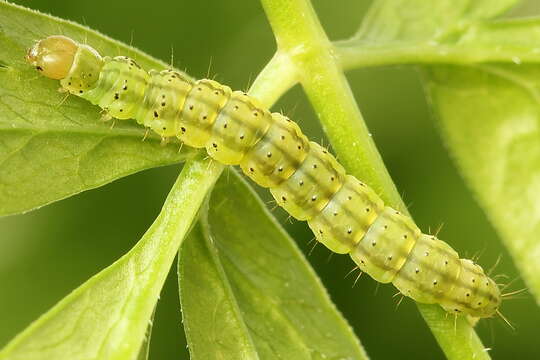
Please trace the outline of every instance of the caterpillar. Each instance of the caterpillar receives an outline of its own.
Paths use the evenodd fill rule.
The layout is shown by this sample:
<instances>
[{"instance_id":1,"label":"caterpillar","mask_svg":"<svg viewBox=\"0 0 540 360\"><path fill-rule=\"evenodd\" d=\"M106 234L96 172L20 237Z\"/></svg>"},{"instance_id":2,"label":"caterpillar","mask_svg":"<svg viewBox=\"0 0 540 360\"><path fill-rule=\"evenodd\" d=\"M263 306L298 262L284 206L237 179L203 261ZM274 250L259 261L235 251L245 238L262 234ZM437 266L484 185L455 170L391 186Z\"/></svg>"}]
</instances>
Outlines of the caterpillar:
<instances>
[{"instance_id":1,"label":"caterpillar","mask_svg":"<svg viewBox=\"0 0 540 360\"><path fill-rule=\"evenodd\" d=\"M437 304L450 313L482 318L497 315L502 297L497 284L483 272L482 267L467 259L460 259L457 253L446 243L431 235L423 234L411 219L393 208L386 206L374 190L353 176L347 175L343 167L325 148L307 139L296 123L280 113L271 113L252 97L208 79L194 81L173 70L145 71L133 59L126 57L103 57L94 49L64 36L50 36L37 42L27 51L26 60L47 78L60 80L62 90L83 98L102 108L108 118L135 120L164 138L175 137L187 145L197 148L205 148L210 157L226 165L239 165L243 172L256 183L270 190L277 203L296 219L306 221L318 240L333 252L350 255L359 269L381 283L392 283L402 294L422 303Z\"/></svg>"}]
</instances>

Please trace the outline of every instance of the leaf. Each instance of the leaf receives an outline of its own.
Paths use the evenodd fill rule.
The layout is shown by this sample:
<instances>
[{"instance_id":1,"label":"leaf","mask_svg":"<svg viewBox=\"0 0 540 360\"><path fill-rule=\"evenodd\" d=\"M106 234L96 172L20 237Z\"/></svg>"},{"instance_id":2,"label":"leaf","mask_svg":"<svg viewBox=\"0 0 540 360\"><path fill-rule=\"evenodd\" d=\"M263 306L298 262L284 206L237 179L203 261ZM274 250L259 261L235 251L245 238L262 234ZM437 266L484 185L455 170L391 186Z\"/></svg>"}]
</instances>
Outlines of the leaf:
<instances>
[{"instance_id":1,"label":"leaf","mask_svg":"<svg viewBox=\"0 0 540 360\"><path fill-rule=\"evenodd\" d=\"M159 216L143 237L133 249L116 262L93 277L61 301L10 342L0 353L0 360L31 360L35 359L76 360L98 359L109 360L135 360L139 355L151 317L165 279L179 247L197 214L200 205L224 167L218 165L212 166L206 161L194 161L187 163L171 191Z\"/></svg>"},{"instance_id":2,"label":"leaf","mask_svg":"<svg viewBox=\"0 0 540 360\"><path fill-rule=\"evenodd\" d=\"M150 346L153 328L153 324L155 316L155 313L157 305L156 305L149 320L144 338L137 357L136 360L148 360L149 358L150 350Z\"/></svg>"},{"instance_id":3,"label":"leaf","mask_svg":"<svg viewBox=\"0 0 540 360\"><path fill-rule=\"evenodd\" d=\"M434 107L441 122L442 133L462 173L506 245L529 288L540 306L540 242L538 236L540 232L540 92L540 65L480 65L476 67L466 68L453 66L426 68L426 84Z\"/></svg>"},{"instance_id":4,"label":"leaf","mask_svg":"<svg viewBox=\"0 0 540 360\"><path fill-rule=\"evenodd\" d=\"M440 32L445 32L454 27L458 27L470 20L485 19L497 16L516 4L520 0L440 0L436 1L414 0L377 0L372 6L355 37L363 41L387 42L403 41L415 42L423 40L430 40L438 36Z\"/></svg>"},{"instance_id":5,"label":"leaf","mask_svg":"<svg viewBox=\"0 0 540 360\"><path fill-rule=\"evenodd\" d=\"M292 240L268 212L264 205L249 187L235 172L231 171L229 176L223 176L214 189L206 211L183 247L179 259L179 283L184 325L192 359L367 359L367 356L350 328L330 300L324 288Z\"/></svg>"},{"instance_id":6,"label":"leaf","mask_svg":"<svg viewBox=\"0 0 540 360\"><path fill-rule=\"evenodd\" d=\"M149 134L148 139L142 142L146 130L131 121L118 121L111 130L110 124L100 123L100 109L85 100L72 96L63 102L64 95L57 92L59 81L43 78L23 60L27 50L36 40L55 34L63 34L81 42L90 44L103 54L123 54L134 57L145 69L161 69L165 67L163 63L141 52L74 23L56 18L0 1L0 216L25 212L83 191L103 185L116 179L148 168L176 163L192 157L196 152L186 147L179 153L179 144L173 144L162 148L156 134Z\"/></svg>"}]
</instances>

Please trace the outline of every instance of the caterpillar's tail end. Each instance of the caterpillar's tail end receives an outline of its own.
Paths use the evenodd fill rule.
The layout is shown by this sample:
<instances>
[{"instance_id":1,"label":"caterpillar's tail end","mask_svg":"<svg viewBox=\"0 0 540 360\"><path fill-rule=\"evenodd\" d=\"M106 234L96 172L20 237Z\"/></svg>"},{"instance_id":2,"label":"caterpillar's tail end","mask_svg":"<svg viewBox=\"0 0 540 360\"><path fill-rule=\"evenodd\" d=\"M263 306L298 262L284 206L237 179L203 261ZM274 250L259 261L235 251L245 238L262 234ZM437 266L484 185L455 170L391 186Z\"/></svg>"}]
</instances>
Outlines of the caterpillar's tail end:
<instances>
[{"instance_id":1,"label":"caterpillar's tail end","mask_svg":"<svg viewBox=\"0 0 540 360\"><path fill-rule=\"evenodd\" d=\"M65 78L68 74L72 65L79 45L71 39L64 36L57 35L50 36L35 43L28 51L25 58L27 62L33 66L46 77L59 80Z\"/></svg>"}]
</instances>

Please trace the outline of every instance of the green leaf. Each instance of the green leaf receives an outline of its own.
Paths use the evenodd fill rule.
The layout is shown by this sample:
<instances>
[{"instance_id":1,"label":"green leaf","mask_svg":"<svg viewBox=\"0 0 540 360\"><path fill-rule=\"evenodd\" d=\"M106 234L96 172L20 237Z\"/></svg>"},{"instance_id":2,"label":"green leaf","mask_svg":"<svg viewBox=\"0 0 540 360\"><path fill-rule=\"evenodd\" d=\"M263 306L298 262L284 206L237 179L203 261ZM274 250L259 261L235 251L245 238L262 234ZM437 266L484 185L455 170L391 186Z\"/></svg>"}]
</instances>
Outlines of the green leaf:
<instances>
[{"instance_id":1,"label":"green leaf","mask_svg":"<svg viewBox=\"0 0 540 360\"><path fill-rule=\"evenodd\" d=\"M176 163L192 157L196 152L186 147L179 153L179 145L174 143L161 148L159 138L152 132L144 142L145 129L130 121L117 121L114 127L100 122L100 109L73 95L64 101L64 95L57 92L59 81L43 78L23 60L27 49L37 40L53 34L63 34L81 42L89 43L104 55L123 54L134 57L146 69L162 69L166 65L141 52L74 23L42 14L0 1L0 216L24 212L83 191L103 185L116 179L148 168Z\"/></svg>"},{"instance_id":2,"label":"green leaf","mask_svg":"<svg viewBox=\"0 0 540 360\"><path fill-rule=\"evenodd\" d=\"M435 109L441 122L444 138L460 169L511 254L527 285L540 306L540 243L538 235L540 231L540 92L540 65L481 65L476 67L466 68L453 66L426 68L426 83Z\"/></svg>"},{"instance_id":3,"label":"green leaf","mask_svg":"<svg viewBox=\"0 0 540 360\"><path fill-rule=\"evenodd\" d=\"M143 237L132 250L116 262L93 277L65 298L16 337L0 353L0 360L40 360L44 359L71 360L101 359L106 360L136 360L140 354L146 331L162 287L178 249L189 229L207 192L210 190L223 168L219 165L197 160L188 162L171 191L159 216Z\"/></svg>"},{"instance_id":4,"label":"green leaf","mask_svg":"<svg viewBox=\"0 0 540 360\"><path fill-rule=\"evenodd\" d=\"M147 360L149 359L150 351L150 346L153 328L153 324L155 316L155 313L157 305L156 305L149 320L144 338L137 357L136 360Z\"/></svg>"},{"instance_id":5,"label":"green leaf","mask_svg":"<svg viewBox=\"0 0 540 360\"><path fill-rule=\"evenodd\" d=\"M390 42L403 40L410 41L430 40L438 36L442 32L446 32L454 27L458 28L468 21L496 17L520 1L518 0L439 0L435 1L417 0L376 0L355 37L363 41Z\"/></svg>"},{"instance_id":6,"label":"green leaf","mask_svg":"<svg viewBox=\"0 0 540 360\"><path fill-rule=\"evenodd\" d=\"M330 300L324 288L292 240L270 214L248 185L232 170L229 176L223 176L214 189L206 211L183 247L179 259L180 296L183 310L183 321L192 359L367 359L366 355L352 331Z\"/></svg>"}]
</instances>

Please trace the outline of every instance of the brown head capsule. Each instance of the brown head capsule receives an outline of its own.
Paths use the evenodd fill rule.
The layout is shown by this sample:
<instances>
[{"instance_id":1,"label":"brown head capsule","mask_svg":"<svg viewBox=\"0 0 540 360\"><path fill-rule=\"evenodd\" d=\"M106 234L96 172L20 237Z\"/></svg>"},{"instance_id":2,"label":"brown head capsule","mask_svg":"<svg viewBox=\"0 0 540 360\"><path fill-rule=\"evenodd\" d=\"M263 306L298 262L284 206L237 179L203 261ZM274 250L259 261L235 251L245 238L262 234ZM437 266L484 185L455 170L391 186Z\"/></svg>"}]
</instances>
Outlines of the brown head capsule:
<instances>
[{"instance_id":1,"label":"brown head capsule","mask_svg":"<svg viewBox=\"0 0 540 360\"><path fill-rule=\"evenodd\" d=\"M45 38L35 43L28 51L26 57L26 61L32 65L46 77L59 80L65 78L68 74L72 65L79 45L74 41L64 36L56 35Z\"/></svg>"}]
</instances>

